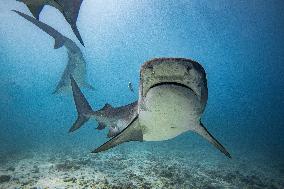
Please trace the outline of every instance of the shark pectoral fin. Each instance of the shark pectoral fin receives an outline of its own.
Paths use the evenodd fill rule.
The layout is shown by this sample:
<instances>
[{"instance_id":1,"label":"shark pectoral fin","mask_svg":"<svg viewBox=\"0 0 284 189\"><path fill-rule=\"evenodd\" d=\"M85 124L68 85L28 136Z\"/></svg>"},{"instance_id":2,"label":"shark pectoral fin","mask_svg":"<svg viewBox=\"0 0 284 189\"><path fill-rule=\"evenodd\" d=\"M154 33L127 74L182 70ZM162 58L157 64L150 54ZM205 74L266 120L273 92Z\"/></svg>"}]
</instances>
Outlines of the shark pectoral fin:
<instances>
[{"instance_id":1,"label":"shark pectoral fin","mask_svg":"<svg viewBox=\"0 0 284 189\"><path fill-rule=\"evenodd\" d=\"M60 79L60 81L57 85L55 89L52 93L53 94L57 94L61 92L62 92L63 88L62 86L64 85L62 81Z\"/></svg>"},{"instance_id":2,"label":"shark pectoral fin","mask_svg":"<svg viewBox=\"0 0 284 189\"><path fill-rule=\"evenodd\" d=\"M99 130L103 130L106 126L106 124L99 122L98 125L99 126L95 129Z\"/></svg>"},{"instance_id":3,"label":"shark pectoral fin","mask_svg":"<svg viewBox=\"0 0 284 189\"><path fill-rule=\"evenodd\" d=\"M203 137L212 144L219 150L223 153L228 157L231 158L231 155L229 153L218 140L214 138L204 126L200 121L200 125L196 127L194 131Z\"/></svg>"},{"instance_id":4,"label":"shark pectoral fin","mask_svg":"<svg viewBox=\"0 0 284 189\"><path fill-rule=\"evenodd\" d=\"M76 121L70 129L69 132L72 132L80 128L84 123L88 121L93 111L91 107L81 91L76 82L74 78L70 75L71 84L72 88L73 96L77 111L78 115L78 117Z\"/></svg>"},{"instance_id":5,"label":"shark pectoral fin","mask_svg":"<svg viewBox=\"0 0 284 189\"><path fill-rule=\"evenodd\" d=\"M84 87L89 89L95 91L95 90L94 86L90 85L92 84L86 83L85 82Z\"/></svg>"},{"instance_id":6,"label":"shark pectoral fin","mask_svg":"<svg viewBox=\"0 0 284 189\"><path fill-rule=\"evenodd\" d=\"M134 141L143 141L143 135L142 131L139 126L138 116L136 116L128 126L117 135L102 145L98 148L93 151L92 152L92 153L96 153L100 152L105 151L118 145L125 142Z\"/></svg>"},{"instance_id":7,"label":"shark pectoral fin","mask_svg":"<svg viewBox=\"0 0 284 189\"><path fill-rule=\"evenodd\" d=\"M30 11L37 20L39 20L39 17L40 13L42 10L44 6L45 5L27 5L27 7L28 7Z\"/></svg>"},{"instance_id":8,"label":"shark pectoral fin","mask_svg":"<svg viewBox=\"0 0 284 189\"><path fill-rule=\"evenodd\" d=\"M109 104L107 102L101 110L103 111L107 111L109 109L113 109L113 107Z\"/></svg>"},{"instance_id":9,"label":"shark pectoral fin","mask_svg":"<svg viewBox=\"0 0 284 189\"><path fill-rule=\"evenodd\" d=\"M61 37L59 37L55 39L54 49L56 49L61 48L64 44L65 42L63 38Z\"/></svg>"}]
</instances>

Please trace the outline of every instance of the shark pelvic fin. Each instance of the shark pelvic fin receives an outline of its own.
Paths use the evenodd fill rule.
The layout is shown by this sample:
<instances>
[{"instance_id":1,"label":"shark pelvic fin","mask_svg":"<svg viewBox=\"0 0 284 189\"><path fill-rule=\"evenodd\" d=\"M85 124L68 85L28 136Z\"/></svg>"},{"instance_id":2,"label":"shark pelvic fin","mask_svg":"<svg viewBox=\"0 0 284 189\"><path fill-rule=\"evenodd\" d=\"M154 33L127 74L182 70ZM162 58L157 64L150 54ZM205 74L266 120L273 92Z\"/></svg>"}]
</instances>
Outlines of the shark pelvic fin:
<instances>
[{"instance_id":1,"label":"shark pelvic fin","mask_svg":"<svg viewBox=\"0 0 284 189\"><path fill-rule=\"evenodd\" d=\"M85 83L83 86L93 91L95 91L95 87L88 83Z\"/></svg>"},{"instance_id":2,"label":"shark pelvic fin","mask_svg":"<svg viewBox=\"0 0 284 189\"><path fill-rule=\"evenodd\" d=\"M104 123L98 122L98 127L95 129L99 130L103 130L106 126Z\"/></svg>"},{"instance_id":3,"label":"shark pelvic fin","mask_svg":"<svg viewBox=\"0 0 284 189\"><path fill-rule=\"evenodd\" d=\"M120 132L117 126L113 126L109 127L109 130L107 134L107 137L110 138L114 137L120 133Z\"/></svg>"},{"instance_id":4,"label":"shark pelvic fin","mask_svg":"<svg viewBox=\"0 0 284 189\"><path fill-rule=\"evenodd\" d=\"M107 102L101 110L106 111L108 109L112 109L113 107L109 104Z\"/></svg>"},{"instance_id":5,"label":"shark pelvic fin","mask_svg":"<svg viewBox=\"0 0 284 189\"><path fill-rule=\"evenodd\" d=\"M45 5L27 5L27 6L34 17L38 20L39 20L39 16L44 6Z\"/></svg>"},{"instance_id":6,"label":"shark pelvic fin","mask_svg":"<svg viewBox=\"0 0 284 189\"><path fill-rule=\"evenodd\" d=\"M213 145L224 154L228 157L231 158L231 155L229 153L218 140L214 138L214 136L210 134L208 130L204 127L204 126L200 121L200 124L194 131L203 137Z\"/></svg>"},{"instance_id":7,"label":"shark pelvic fin","mask_svg":"<svg viewBox=\"0 0 284 189\"><path fill-rule=\"evenodd\" d=\"M78 115L78 118L70 129L69 132L72 132L78 129L85 123L88 121L93 111L91 107L81 91L74 78L70 75L71 84L72 88L73 96L77 111Z\"/></svg>"},{"instance_id":8,"label":"shark pelvic fin","mask_svg":"<svg viewBox=\"0 0 284 189\"><path fill-rule=\"evenodd\" d=\"M61 37L59 37L55 39L54 49L56 49L61 48L64 44L65 42L63 38Z\"/></svg>"},{"instance_id":9,"label":"shark pelvic fin","mask_svg":"<svg viewBox=\"0 0 284 189\"><path fill-rule=\"evenodd\" d=\"M135 141L139 141L142 142L143 140L143 134L141 129L140 128L138 119L138 115L137 115L124 130L123 130L117 135L102 145L98 148L93 151L92 152L92 153L96 153L100 152L105 151L118 145L125 142Z\"/></svg>"}]
</instances>

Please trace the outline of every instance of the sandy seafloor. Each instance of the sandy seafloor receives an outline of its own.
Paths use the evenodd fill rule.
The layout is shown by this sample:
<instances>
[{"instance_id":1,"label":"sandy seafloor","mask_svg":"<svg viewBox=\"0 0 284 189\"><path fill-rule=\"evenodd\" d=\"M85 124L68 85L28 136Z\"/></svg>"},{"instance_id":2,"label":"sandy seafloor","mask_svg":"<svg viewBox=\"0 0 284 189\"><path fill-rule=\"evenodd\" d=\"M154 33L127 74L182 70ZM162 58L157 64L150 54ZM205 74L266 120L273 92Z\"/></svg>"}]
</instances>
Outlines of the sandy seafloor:
<instances>
[{"instance_id":1,"label":"sandy seafloor","mask_svg":"<svg viewBox=\"0 0 284 189\"><path fill-rule=\"evenodd\" d=\"M209 145L204 147L193 144L187 151L184 147L178 147L159 142L160 143L134 144L134 148L130 143L104 153L96 154L92 154L88 151L77 148L64 152L60 151L60 147L56 150L46 150L28 151L21 153L1 154L0 165L0 189L31 188L35 189L54 188L60 189L67 188L122 188L120 189L129 188L202 188L208 189L219 188L280 188L284 188L284 175L283 162L279 161L269 161L264 157L251 153L241 157L237 152L233 155L233 159L229 159L217 152Z\"/></svg>"},{"instance_id":2,"label":"sandy seafloor","mask_svg":"<svg viewBox=\"0 0 284 189\"><path fill-rule=\"evenodd\" d=\"M156 0L84 1L80 10L78 27L86 44L85 49L80 45L87 63L89 84L94 84L96 91L84 93L95 107L102 107L106 102L115 105L123 105L137 99L138 95L130 93L127 87L129 81L133 82L134 90L138 89L139 69L143 62L156 57L179 57L190 58L199 62L204 66L208 77L209 101L203 120L208 129L228 150L233 158L229 159L222 154L203 139L198 140L204 142L200 145L190 137L179 138L164 142L146 143L133 142L121 145L104 153L94 154L89 153L103 142L101 138L89 138L93 136L106 136L94 134L85 129L80 129L80 133L72 135L66 132L75 119L75 107L71 96L62 98L51 94L63 71L67 60L65 48L53 50L54 43L52 38L10 10L14 9L30 14L26 6L14 0L0 0L0 129L0 189L89 188L145 188L169 189L208 188L253 189L272 188L284 189L284 139L283 135L284 79L283 75L284 49L283 0L269 1L262 0L248 1L198 1ZM41 20L56 29L79 44L70 27L60 12L53 8L47 6L41 16ZM58 142L57 148L53 145Z\"/></svg>"}]
</instances>

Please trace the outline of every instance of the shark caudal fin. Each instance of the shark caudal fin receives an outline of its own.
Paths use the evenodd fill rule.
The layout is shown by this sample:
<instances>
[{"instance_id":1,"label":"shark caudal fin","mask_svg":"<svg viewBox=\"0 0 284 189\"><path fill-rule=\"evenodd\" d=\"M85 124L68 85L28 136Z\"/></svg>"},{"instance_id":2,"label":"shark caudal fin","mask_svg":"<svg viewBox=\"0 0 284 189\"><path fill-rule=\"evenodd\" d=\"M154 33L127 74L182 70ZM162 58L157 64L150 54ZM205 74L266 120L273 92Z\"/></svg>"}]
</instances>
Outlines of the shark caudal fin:
<instances>
[{"instance_id":1,"label":"shark caudal fin","mask_svg":"<svg viewBox=\"0 0 284 189\"><path fill-rule=\"evenodd\" d=\"M90 116L93 112L92 108L91 107L81 91L74 78L70 75L71 84L72 88L73 96L76 107L78 114L78 115L77 119L73 125L70 129L69 132L72 132L80 128L85 123L89 120Z\"/></svg>"},{"instance_id":2,"label":"shark caudal fin","mask_svg":"<svg viewBox=\"0 0 284 189\"><path fill-rule=\"evenodd\" d=\"M208 130L204 127L204 126L200 121L200 126L197 127L194 131L203 137L213 145L224 154L228 157L231 158L231 155L229 153L218 140L214 138L214 136L210 134Z\"/></svg>"},{"instance_id":3,"label":"shark caudal fin","mask_svg":"<svg viewBox=\"0 0 284 189\"><path fill-rule=\"evenodd\" d=\"M54 49L56 49L60 48L65 44L65 40L63 36L57 36L59 37L55 38Z\"/></svg>"},{"instance_id":4,"label":"shark caudal fin","mask_svg":"<svg viewBox=\"0 0 284 189\"><path fill-rule=\"evenodd\" d=\"M117 135L102 145L98 148L91 152L94 153L98 153L104 151L105 151L118 145L125 142L135 141L139 141L142 142L143 140L143 135L142 131L139 126L138 115L137 115L124 130L123 130Z\"/></svg>"},{"instance_id":5,"label":"shark caudal fin","mask_svg":"<svg viewBox=\"0 0 284 189\"><path fill-rule=\"evenodd\" d=\"M83 1L84 0L71 0L65 1L62 3L60 3L56 0L56 1L62 8L62 12L66 20L70 25L73 31L73 32L82 45L85 46L79 31L76 24L78 17L81 5Z\"/></svg>"},{"instance_id":6,"label":"shark caudal fin","mask_svg":"<svg viewBox=\"0 0 284 189\"><path fill-rule=\"evenodd\" d=\"M71 27L72 30L75 35L82 45L85 47L83 40L77 27L76 23L74 24L72 24Z\"/></svg>"}]
</instances>

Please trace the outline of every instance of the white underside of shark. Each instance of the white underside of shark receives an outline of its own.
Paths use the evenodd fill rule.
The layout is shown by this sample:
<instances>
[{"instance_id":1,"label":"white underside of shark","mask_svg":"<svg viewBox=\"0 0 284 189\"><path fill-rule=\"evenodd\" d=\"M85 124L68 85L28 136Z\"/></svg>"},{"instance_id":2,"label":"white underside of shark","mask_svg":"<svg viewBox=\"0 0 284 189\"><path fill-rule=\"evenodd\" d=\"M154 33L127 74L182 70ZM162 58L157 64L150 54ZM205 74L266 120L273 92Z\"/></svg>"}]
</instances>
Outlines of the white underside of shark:
<instances>
[{"instance_id":1,"label":"white underside of shark","mask_svg":"<svg viewBox=\"0 0 284 189\"><path fill-rule=\"evenodd\" d=\"M97 111L93 111L76 83L75 79L71 77L71 83L75 102L78 112L78 119L70 130L73 131L79 128L90 118L94 117L102 125L101 129L108 127L112 130L113 128L112 138L92 152L96 153L107 150L125 142L134 141L162 141L171 139L187 131L192 131L202 136L228 157L232 158L228 152L208 131L201 122L201 117L206 105L208 96L207 81L205 71L199 63L188 59L174 58L162 58L158 59L154 59L145 63L141 68L140 74L139 101L122 107L114 108L107 104L103 109Z\"/></svg>"},{"instance_id":2,"label":"white underside of shark","mask_svg":"<svg viewBox=\"0 0 284 189\"><path fill-rule=\"evenodd\" d=\"M182 86L173 85L172 83L168 85L163 85L155 87L149 90L145 99L143 108L140 108L139 115L139 123L144 130L143 140L148 141L159 141L171 139L187 131L192 130L197 126L199 126L199 122L196 121L201 117L197 114L196 115L196 110L200 110L201 108L198 102L198 98L194 92Z\"/></svg>"}]
</instances>

